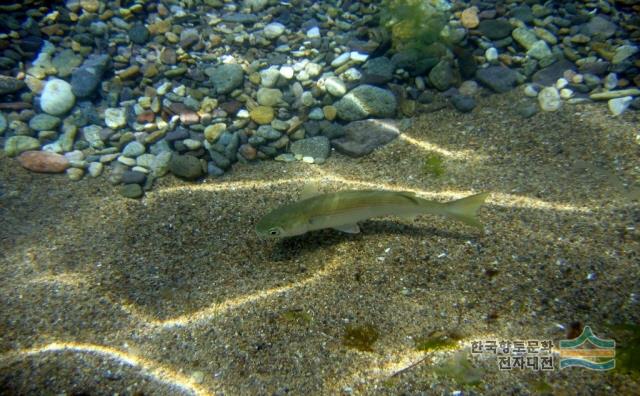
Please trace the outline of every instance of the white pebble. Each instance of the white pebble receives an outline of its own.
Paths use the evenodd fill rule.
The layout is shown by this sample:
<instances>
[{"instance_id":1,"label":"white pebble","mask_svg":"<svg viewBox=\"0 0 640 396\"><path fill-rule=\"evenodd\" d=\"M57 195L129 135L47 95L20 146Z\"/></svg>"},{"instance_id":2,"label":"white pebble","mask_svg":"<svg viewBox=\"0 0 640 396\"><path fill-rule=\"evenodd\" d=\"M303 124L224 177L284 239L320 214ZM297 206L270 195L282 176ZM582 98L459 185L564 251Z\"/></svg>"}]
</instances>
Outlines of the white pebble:
<instances>
[{"instance_id":1,"label":"white pebble","mask_svg":"<svg viewBox=\"0 0 640 396\"><path fill-rule=\"evenodd\" d=\"M242 109L237 112L236 117L245 119L249 118L249 114L248 110L244 109Z\"/></svg>"},{"instance_id":2,"label":"white pebble","mask_svg":"<svg viewBox=\"0 0 640 396\"><path fill-rule=\"evenodd\" d=\"M352 51L350 54L350 59L359 62L364 62L368 59L368 55L366 54L362 54L356 51Z\"/></svg>"},{"instance_id":3,"label":"white pebble","mask_svg":"<svg viewBox=\"0 0 640 396\"><path fill-rule=\"evenodd\" d=\"M343 78L347 81L353 82L359 80L363 77L362 76L361 72L354 68L349 68L349 69L345 71L342 75Z\"/></svg>"},{"instance_id":4,"label":"white pebble","mask_svg":"<svg viewBox=\"0 0 640 396\"><path fill-rule=\"evenodd\" d=\"M492 62L497 61L498 57L498 52L496 48L492 47L489 47L485 52L485 57L488 62Z\"/></svg>"},{"instance_id":5,"label":"white pebble","mask_svg":"<svg viewBox=\"0 0 640 396\"><path fill-rule=\"evenodd\" d=\"M279 71L280 75L285 78L288 79L289 79L293 78L294 74L294 70L291 66L285 65L287 66L282 66Z\"/></svg>"},{"instance_id":6,"label":"white pebble","mask_svg":"<svg viewBox=\"0 0 640 396\"><path fill-rule=\"evenodd\" d=\"M568 88L564 88L560 90L560 97L563 99L570 99L574 94L573 90L572 90Z\"/></svg>"},{"instance_id":7,"label":"white pebble","mask_svg":"<svg viewBox=\"0 0 640 396\"><path fill-rule=\"evenodd\" d=\"M539 92L539 90L537 86L533 84L526 84L524 88L524 94L529 97L537 97Z\"/></svg>"},{"instance_id":8,"label":"white pebble","mask_svg":"<svg viewBox=\"0 0 640 396\"><path fill-rule=\"evenodd\" d=\"M560 89L564 88L568 85L568 81L564 78L559 78L556 82L555 87L560 90Z\"/></svg>"},{"instance_id":9,"label":"white pebble","mask_svg":"<svg viewBox=\"0 0 640 396\"><path fill-rule=\"evenodd\" d=\"M264 35L269 39L273 39L276 38L282 34L285 30L285 26L282 24L278 22L272 22L265 26L263 30Z\"/></svg>"},{"instance_id":10,"label":"white pebble","mask_svg":"<svg viewBox=\"0 0 640 396\"><path fill-rule=\"evenodd\" d=\"M347 62L350 58L350 54L349 52L345 52L337 57L331 62L331 66L334 67L338 67L342 65Z\"/></svg>"},{"instance_id":11,"label":"white pebble","mask_svg":"<svg viewBox=\"0 0 640 396\"><path fill-rule=\"evenodd\" d=\"M104 168L103 164L99 162L91 162L89 165L88 169L89 173L92 177L99 177L102 172Z\"/></svg>"},{"instance_id":12,"label":"white pebble","mask_svg":"<svg viewBox=\"0 0 640 396\"><path fill-rule=\"evenodd\" d=\"M540 92L538 96L538 100L541 108L544 111L555 111L559 109L561 105L561 99L558 90L554 87L544 87Z\"/></svg>"},{"instance_id":13,"label":"white pebble","mask_svg":"<svg viewBox=\"0 0 640 396\"><path fill-rule=\"evenodd\" d=\"M624 97L616 98L608 100L608 106L611 112L615 117L623 113L629 106L633 100L631 96L626 96Z\"/></svg>"},{"instance_id":14,"label":"white pebble","mask_svg":"<svg viewBox=\"0 0 640 396\"><path fill-rule=\"evenodd\" d=\"M610 90L616 88L618 84L618 78L616 74L614 73L610 73L605 77L604 82L604 86L605 88Z\"/></svg>"},{"instance_id":15,"label":"white pebble","mask_svg":"<svg viewBox=\"0 0 640 396\"><path fill-rule=\"evenodd\" d=\"M302 156L302 161L306 163L314 163L314 158L310 156L304 156L303 158Z\"/></svg>"},{"instance_id":16,"label":"white pebble","mask_svg":"<svg viewBox=\"0 0 640 396\"><path fill-rule=\"evenodd\" d=\"M318 27L313 27L306 32L307 37L312 39L315 38L320 38L320 31Z\"/></svg>"}]
</instances>

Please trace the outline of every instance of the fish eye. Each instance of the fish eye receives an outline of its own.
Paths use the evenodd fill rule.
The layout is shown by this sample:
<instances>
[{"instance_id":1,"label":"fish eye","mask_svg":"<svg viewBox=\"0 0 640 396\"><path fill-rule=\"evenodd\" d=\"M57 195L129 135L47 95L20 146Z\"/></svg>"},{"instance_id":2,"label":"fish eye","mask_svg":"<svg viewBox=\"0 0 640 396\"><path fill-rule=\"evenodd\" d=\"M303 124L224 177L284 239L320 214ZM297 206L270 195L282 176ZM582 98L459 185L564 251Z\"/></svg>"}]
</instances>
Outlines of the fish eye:
<instances>
[{"instance_id":1,"label":"fish eye","mask_svg":"<svg viewBox=\"0 0 640 396\"><path fill-rule=\"evenodd\" d=\"M268 231L271 236L276 236L280 235L280 229L276 228L272 228Z\"/></svg>"}]
</instances>

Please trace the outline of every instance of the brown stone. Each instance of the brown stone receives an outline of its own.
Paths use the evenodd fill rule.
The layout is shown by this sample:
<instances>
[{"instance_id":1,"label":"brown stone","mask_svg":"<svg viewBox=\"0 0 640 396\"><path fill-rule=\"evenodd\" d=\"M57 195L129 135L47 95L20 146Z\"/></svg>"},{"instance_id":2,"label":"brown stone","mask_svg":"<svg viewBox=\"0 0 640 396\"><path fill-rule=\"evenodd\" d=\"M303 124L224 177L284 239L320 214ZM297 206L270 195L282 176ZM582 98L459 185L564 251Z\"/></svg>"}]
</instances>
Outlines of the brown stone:
<instances>
[{"instance_id":1,"label":"brown stone","mask_svg":"<svg viewBox=\"0 0 640 396\"><path fill-rule=\"evenodd\" d=\"M155 117L155 113L151 111L145 111L137 116L136 121L139 123L150 123L154 121Z\"/></svg>"},{"instance_id":2,"label":"brown stone","mask_svg":"<svg viewBox=\"0 0 640 396\"><path fill-rule=\"evenodd\" d=\"M463 26L468 29L472 29L478 27L479 24L478 9L476 6L465 9L462 13L460 19Z\"/></svg>"},{"instance_id":3,"label":"brown stone","mask_svg":"<svg viewBox=\"0 0 640 396\"><path fill-rule=\"evenodd\" d=\"M239 147L239 151L242 156L246 159L249 160L254 160L257 156L257 151L254 147L249 144L244 144Z\"/></svg>"},{"instance_id":4,"label":"brown stone","mask_svg":"<svg viewBox=\"0 0 640 396\"><path fill-rule=\"evenodd\" d=\"M25 168L31 171L46 173L60 173L65 171L70 166L69 161L65 156L53 152L43 151L25 151L17 157L18 162Z\"/></svg>"},{"instance_id":5,"label":"brown stone","mask_svg":"<svg viewBox=\"0 0 640 396\"><path fill-rule=\"evenodd\" d=\"M196 112L189 110L185 110L180 113L179 118L180 116L180 121L185 125L191 125L199 123L199 116Z\"/></svg>"}]
</instances>

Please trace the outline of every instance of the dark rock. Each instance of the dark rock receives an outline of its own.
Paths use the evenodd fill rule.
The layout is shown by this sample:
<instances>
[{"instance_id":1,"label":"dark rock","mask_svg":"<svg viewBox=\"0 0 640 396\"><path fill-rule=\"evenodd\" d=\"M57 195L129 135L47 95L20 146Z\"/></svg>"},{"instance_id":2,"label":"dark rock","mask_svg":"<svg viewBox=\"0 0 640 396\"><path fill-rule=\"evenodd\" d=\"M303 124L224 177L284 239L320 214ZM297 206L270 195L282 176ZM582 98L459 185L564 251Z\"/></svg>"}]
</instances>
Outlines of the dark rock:
<instances>
[{"instance_id":1,"label":"dark rock","mask_svg":"<svg viewBox=\"0 0 640 396\"><path fill-rule=\"evenodd\" d=\"M253 24L258 21L258 17L254 14L238 13L230 13L222 16L222 20L225 22L235 23L248 24Z\"/></svg>"},{"instance_id":2,"label":"dark rock","mask_svg":"<svg viewBox=\"0 0 640 396\"><path fill-rule=\"evenodd\" d=\"M142 24L136 24L129 30L128 34L131 41L136 44L141 45L145 44L149 39L150 34L147 28Z\"/></svg>"},{"instance_id":3,"label":"dark rock","mask_svg":"<svg viewBox=\"0 0 640 396\"><path fill-rule=\"evenodd\" d=\"M513 70L503 66L491 66L487 68L479 69L476 73L476 79L481 83L496 92L501 93L510 91L515 85L517 81L517 74Z\"/></svg>"},{"instance_id":4,"label":"dark rock","mask_svg":"<svg viewBox=\"0 0 640 396\"><path fill-rule=\"evenodd\" d=\"M1 75L0 76L0 95L12 94L18 91L24 87L25 83L21 80L15 79L17 78Z\"/></svg>"},{"instance_id":5,"label":"dark rock","mask_svg":"<svg viewBox=\"0 0 640 396\"><path fill-rule=\"evenodd\" d=\"M561 60L551 65L540 70L533 74L532 79L533 82L545 86L550 86L554 85L559 78L563 77L565 70L575 70L576 69L575 65L571 62L567 60Z\"/></svg>"},{"instance_id":6,"label":"dark rock","mask_svg":"<svg viewBox=\"0 0 640 396\"><path fill-rule=\"evenodd\" d=\"M144 184L146 178L146 174L138 171L125 171L122 175L122 182L125 184L140 184L140 185Z\"/></svg>"},{"instance_id":7,"label":"dark rock","mask_svg":"<svg viewBox=\"0 0 640 396\"><path fill-rule=\"evenodd\" d=\"M202 176L203 172L201 164L199 159L193 156L187 155L181 155L173 154L169 163L169 170L175 175L181 178L188 180L195 180Z\"/></svg>"},{"instance_id":8,"label":"dark rock","mask_svg":"<svg viewBox=\"0 0 640 396\"><path fill-rule=\"evenodd\" d=\"M473 78L477 70L477 63L474 56L472 52L461 47L454 47L453 51L457 59L458 67L461 77L465 80Z\"/></svg>"},{"instance_id":9,"label":"dark rock","mask_svg":"<svg viewBox=\"0 0 640 396\"><path fill-rule=\"evenodd\" d=\"M107 69L110 62L110 57L104 54L102 55L91 55L79 68L72 72L71 83L72 91L76 97L83 98L92 96L102 80L104 74Z\"/></svg>"},{"instance_id":10,"label":"dark rock","mask_svg":"<svg viewBox=\"0 0 640 396\"><path fill-rule=\"evenodd\" d=\"M429 80L434 87L440 91L444 91L451 87L454 78L453 73L451 66L447 60L442 60L435 66L430 71L428 76Z\"/></svg>"},{"instance_id":11,"label":"dark rock","mask_svg":"<svg viewBox=\"0 0 640 396\"><path fill-rule=\"evenodd\" d=\"M360 85L349 92L341 99L334 104L337 110L338 117L344 120L349 121L359 120L369 117L389 117L394 115L397 107L397 102L392 92L381 88L370 85Z\"/></svg>"},{"instance_id":12,"label":"dark rock","mask_svg":"<svg viewBox=\"0 0 640 396\"><path fill-rule=\"evenodd\" d=\"M533 22L534 16L531 8L527 5L523 5L515 7L511 10L511 16L527 24Z\"/></svg>"},{"instance_id":13,"label":"dark rock","mask_svg":"<svg viewBox=\"0 0 640 396\"><path fill-rule=\"evenodd\" d=\"M451 101L455 108L459 111L463 113L467 113L472 111L476 105L475 99L472 97L464 95L455 95L451 97Z\"/></svg>"},{"instance_id":14,"label":"dark rock","mask_svg":"<svg viewBox=\"0 0 640 396\"><path fill-rule=\"evenodd\" d=\"M332 144L335 149L341 153L351 157L356 158L369 154L375 149L384 145L395 139L400 133L396 120L384 119L382 120L366 120L351 122L344 127L345 136L337 139L332 140Z\"/></svg>"},{"instance_id":15,"label":"dark rock","mask_svg":"<svg viewBox=\"0 0 640 396\"><path fill-rule=\"evenodd\" d=\"M482 34L488 38L492 40L501 39L506 37L510 35L514 27L505 19L489 19L481 21L478 27Z\"/></svg>"},{"instance_id":16,"label":"dark rock","mask_svg":"<svg viewBox=\"0 0 640 396\"><path fill-rule=\"evenodd\" d=\"M380 85L392 80L395 68L395 64L388 58L384 57L378 57L367 60L363 67L363 82L366 83Z\"/></svg>"},{"instance_id":17,"label":"dark rock","mask_svg":"<svg viewBox=\"0 0 640 396\"><path fill-rule=\"evenodd\" d=\"M330 143L328 138L324 136L317 136L299 140L292 143L290 147L291 152L296 155L306 156L316 158L326 159L329 155L330 149Z\"/></svg>"},{"instance_id":18,"label":"dark rock","mask_svg":"<svg viewBox=\"0 0 640 396\"><path fill-rule=\"evenodd\" d=\"M582 26L581 33L585 34L598 40L605 40L613 36L616 32L618 28L616 24L603 17L599 15L596 15L587 23Z\"/></svg>"},{"instance_id":19,"label":"dark rock","mask_svg":"<svg viewBox=\"0 0 640 396\"><path fill-rule=\"evenodd\" d=\"M223 94L228 93L242 84L244 76L243 68L237 64L224 64L215 68L211 75L211 81L218 94Z\"/></svg>"},{"instance_id":20,"label":"dark rock","mask_svg":"<svg viewBox=\"0 0 640 396\"><path fill-rule=\"evenodd\" d=\"M135 199L140 198L144 195L144 192L142 188L139 184L126 184L121 187L120 192L121 195L127 198Z\"/></svg>"},{"instance_id":21,"label":"dark rock","mask_svg":"<svg viewBox=\"0 0 640 396\"><path fill-rule=\"evenodd\" d=\"M190 136L188 131L182 128L179 128L175 130L170 132L165 135L165 140L169 142L186 139Z\"/></svg>"}]
</instances>

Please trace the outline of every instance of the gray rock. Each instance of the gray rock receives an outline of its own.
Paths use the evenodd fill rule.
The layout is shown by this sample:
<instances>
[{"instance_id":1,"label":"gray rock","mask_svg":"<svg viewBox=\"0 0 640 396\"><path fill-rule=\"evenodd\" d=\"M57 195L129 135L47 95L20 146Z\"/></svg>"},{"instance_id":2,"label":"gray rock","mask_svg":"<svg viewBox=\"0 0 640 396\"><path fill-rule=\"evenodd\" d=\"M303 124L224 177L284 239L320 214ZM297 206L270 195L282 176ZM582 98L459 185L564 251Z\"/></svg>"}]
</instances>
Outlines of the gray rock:
<instances>
[{"instance_id":1,"label":"gray rock","mask_svg":"<svg viewBox=\"0 0 640 396\"><path fill-rule=\"evenodd\" d=\"M203 172L201 164L199 159L193 156L187 155L183 155L173 154L169 163L169 170L175 175L181 178L188 180L195 180L202 176Z\"/></svg>"},{"instance_id":2,"label":"gray rock","mask_svg":"<svg viewBox=\"0 0 640 396\"><path fill-rule=\"evenodd\" d=\"M213 162L209 162L207 165L207 173L212 176L216 177L220 176L224 174L224 170L216 166Z\"/></svg>"},{"instance_id":3,"label":"gray rock","mask_svg":"<svg viewBox=\"0 0 640 396\"><path fill-rule=\"evenodd\" d=\"M326 159L329 155L330 151L330 143L328 138L324 136L317 136L309 138L296 141L291 144L290 149L291 152L296 155L300 155L304 157L309 157Z\"/></svg>"},{"instance_id":4,"label":"gray rock","mask_svg":"<svg viewBox=\"0 0 640 396\"><path fill-rule=\"evenodd\" d=\"M145 146L141 143L137 141L132 141L125 146L122 152L124 156L132 158L135 158L143 154L146 150Z\"/></svg>"},{"instance_id":5,"label":"gray rock","mask_svg":"<svg viewBox=\"0 0 640 396\"><path fill-rule=\"evenodd\" d=\"M476 70L476 79L481 83L496 92L501 93L510 91L515 85L517 81L517 73L511 69L503 66L490 66L490 67Z\"/></svg>"},{"instance_id":6,"label":"gray rock","mask_svg":"<svg viewBox=\"0 0 640 396\"><path fill-rule=\"evenodd\" d=\"M522 5L520 6L514 7L511 11L511 16L527 24L533 22L534 18L533 12L532 12L531 8L527 5Z\"/></svg>"},{"instance_id":7,"label":"gray rock","mask_svg":"<svg viewBox=\"0 0 640 396\"><path fill-rule=\"evenodd\" d=\"M274 88L270 88L260 87L257 92L257 101L260 105L272 107L276 106L277 104L281 102L283 96L282 92L278 89Z\"/></svg>"},{"instance_id":8,"label":"gray rock","mask_svg":"<svg viewBox=\"0 0 640 396\"><path fill-rule=\"evenodd\" d=\"M451 99L452 103L457 110L463 113L471 112L476 106L475 98L469 96L463 95L454 95Z\"/></svg>"},{"instance_id":9,"label":"gray rock","mask_svg":"<svg viewBox=\"0 0 640 396\"><path fill-rule=\"evenodd\" d=\"M4 133L8 126L8 123L6 118L3 113L0 112L0 135Z\"/></svg>"},{"instance_id":10,"label":"gray rock","mask_svg":"<svg viewBox=\"0 0 640 396\"><path fill-rule=\"evenodd\" d=\"M67 152L72 150L74 141L77 134L78 129L76 125L69 123L65 122L62 127L62 133L58 139L58 143L61 147L62 151Z\"/></svg>"},{"instance_id":11,"label":"gray rock","mask_svg":"<svg viewBox=\"0 0 640 396\"><path fill-rule=\"evenodd\" d=\"M279 138L283 134L269 125L263 125L258 128L256 132L256 136L269 140L275 140Z\"/></svg>"},{"instance_id":12,"label":"gray rock","mask_svg":"<svg viewBox=\"0 0 640 396\"><path fill-rule=\"evenodd\" d=\"M538 38L533 31L525 27L519 27L513 30L512 35L514 39L517 43L523 47L528 50L532 48L534 44L538 41Z\"/></svg>"},{"instance_id":13,"label":"gray rock","mask_svg":"<svg viewBox=\"0 0 640 396\"><path fill-rule=\"evenodd\" d=\"M395 70L395 65L389 58L383 57L378 57L367 60L363 67L363 79L366 83L373 84L383 84L393 79L393 74Z\"/></svg>"},{"instance_id":14,"label":"gray rock","mask_svg":"<svg viewBox=\"0 0 640 396\"><path fill-rule=\"evenodd\" d=\"M65 49L58 54L53 58L51 62L53 66L57 69L57 75L60 77L67 77L71 75L73 70L81 64L82 64L83 58L70 49Z\"/></svg>"},{"instance_id":15,"label":"gray rock","mask_svg":"<svg viewBox=\"0 0 640 396\"><path fill-rule=\"evenodd\" d=\"M238 13L230 13L222 16L222 20L225 22L237 23L246 24L253 24L258 21L258 17L254 14Z\"/></svg>"},{"instance_id":16,"label":"gray rock","mask_svg":"<svg viewBox=\"0 0 640 396\"><path fill-rule=\"evenodd\" d=\"M572 62L565 60L561 60L551 65L540 70L533 74L532 79L533 82L544 86L549 86L554 85L559 78L563 77L564 72L567 70L575 70L575 66Z\"/></svg>"},{"instance_id":17,"label":"gray rock","mask_svg":"<svg viewBox=\"0 0 640 396\"><path fill-rule=\"evenodd\" d=\"M351 122L344 127L345 136L337 139L332 140L332 144L335 149L341 153L351 157L356 158L369 154L375 149L384 145L395 139L400 133L398 125L396 121L388 119L382 120L367 120Z\"/></svg>"},{"instance_id":18,"label":"gray rock","mask_svg":"<svg viewBox=\"0 0 640 396\"><path fill-rule=\"evenodd\" d=\"M482 34L491 40L495 40L504 38L510 35L513 29L512 25L505 19L487 19L481 21L478 27Z\"/></svg>"},{"instance_id":19,"label":"gray rock","mask_svg":"<svg viewBox=\"0 0 640 396\"><path fill-rule=\"evenodd\" d=\"M0 95L12 94L22 89L25 85L24 81L8 76L0 75Z\"/></svg>"},{"instance_id":20,"label":"gray rock","mask_svg":"<svg viewBox=\"0 0 640 396\"><path fill-rule=\"evenodd\" d=\"M129 30L128 34L131 41L136 44L141 45L145 44L149 40L150 33L146 27L142 24L136 24Z\"/></svg>"},{"instance_id":21,"label":"gray rock","mask_svg":"<svg viewBox=\"0 0 640 396\"><path fill-rule=\"evenodd\" d=\"M344 120L349 121L360 120L369 117L390 117L395 114L397 103L394 94L387 90L370 85L360 85L348 93L341 99L334 104L337 110L338 117Z\"/></svg>"},{"instance_id":22,"label":"gray rock","mask_svg":"<svg viewBox=\"0 0 640 396\"><path fill-rule=\"evenodd\" d=\"M73 72L71 80L72 91L78 98L85 98L93 95L95 91L98 87L102 80L103 75L107 69L110 62L110 56L102 54L104 55L92 55L77 69Z\"/></svg>"},{"instance_id":23,"label":"gray rock","mask_svg":"<svg viewBox=\"0 0 640 396\"><path fill-rule=\"evenodd\" d=\"M122 182L125 184L140 184L140 185L144 184L144 183L146 179L146 174L141 172L136 171L132 171L126 170L122 175Z\"/></svg>"},{"instance_id":24,"label":"gray rock","mask_svg":"<svg viewBox=\"0 0 640 396\"><path fill-rule=\"evenodd\" d=\"M126 184L121 187L120 192L121 195L127 198L136 199L141 198L144 194L144 192L142 188L139 184Z\"/></svg>"},{"instance_id":25,"label":"gray rock","mask_svg":"<svg viewBox=\"0 0 640 396\"><path fill-rule=\"evenodd\" d=\"M546 42L542 40L537 40L531 47L527 52L527 56L528 55L536 59L540 60L551 57L552 53Z\"/></svg>"},{"instance_id":26,"label":"gray rock","mask_svg":"<svg viewBox=\"0 0 640 396\"><path fill-rule=\"evenodd\" d=\"M104 147L104 143L101 138L102 127L95 125L90 125L82 128L82 135L86 141L90 144L91 147L96 148L100 148Z\"/></svg>"},{"instance_id":27,"label":"gray rock","mask_svg":"<svg viewBox=\"0 0 640 396\"><path fill-rule=\"evenodd\" d=\"M29 127L37 131L52 130L56 130L62 121L57 117L42 113L38 114L29 120Z\"/></svg>"},{"instance_id":28,"label":"gray rock","mask_svg":"<svg viewBox=\"0 0 640 396\"><path fill-rule=\"evenodd\" d=\"M341 97L345 95L347 91L347 88L344 82L340 78L333 76L329 76L325 81L325 87L327 91L332 95L336 97Z\"/></svg>"},{"instance_id":29,"label":"gray rock","mask_svg":"<svg viewBox=\"0 0 640 396\"><path fill-rule=\"evenodd\" d=\"M273 22L266 25L263 30L263 34L269 39L273 39L278 37L279 36L284 33L285 29L284 25L278 22Z\"/></svg>"},{"instance_id":30,"label":"gray rock","mask_svg":"<svg viewBox=\"0 0 640 396\"><path fill-rule=\"evenodd\" d=\"M159 177L164 176L169 170L169 165L172 155L171 151L161 151L156 154L154 159L151 165L151 171L154 176Z\"/></svg>"},{"instance_id":31,"label":"gray rock","mask_svg":"<svg viewBox=\"0 0 640 396\"><path fill-rule=\"evenodd\" d=\"M605 40L613 36L616 32L618 28L616 24L603 17L599 15L596 15L587 23L582 26L581 33L595 38L599 40Z\"/></svg>"},{"instance_id":32,"label":"gray rock","mask_svg":"<svg viewBox=\"0 0 640 396\"><path fill-rule=\"evenodd\" d=\"M440 91L444 91L450 88L454 78L452 68L447 60L441 60L437 65L433 67L429 73L429 80L434 87Z\"/></svg>"},{"instance_id":33,"label":"gray rock","mask_svg":"<svg viewBox=\"0 0 640 396\"><path fill-rule=\"evenodd\" d=\"M209 155L213 163L218 167L222 169L226 169L230 167L231 163L231 161L224 155L212 149L210 150L209 151Z\"/></svg>"},{"instance_id":34,"label":"gray rock","mask_svg":"<svg viewBox=\"0 0 640 396\"><path fill-rule=\"evenodd\" d=\"M224 64L215 68L211 75L211 80L218 94L223 94L231 92L234 89L238 87L243 83L244 73L242 67L237 64Z\"/></svg>"}]
</instances>

